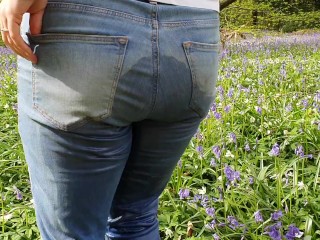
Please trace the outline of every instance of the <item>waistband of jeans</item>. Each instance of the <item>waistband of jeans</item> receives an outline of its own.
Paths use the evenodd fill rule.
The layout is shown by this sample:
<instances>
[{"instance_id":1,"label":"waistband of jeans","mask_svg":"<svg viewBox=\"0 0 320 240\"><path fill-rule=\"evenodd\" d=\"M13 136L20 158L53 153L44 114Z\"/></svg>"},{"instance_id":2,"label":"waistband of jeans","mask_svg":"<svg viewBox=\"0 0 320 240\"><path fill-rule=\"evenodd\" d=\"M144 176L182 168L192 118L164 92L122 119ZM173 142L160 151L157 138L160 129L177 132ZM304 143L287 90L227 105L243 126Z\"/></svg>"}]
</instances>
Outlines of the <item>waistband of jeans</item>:
<instances>
[{"instance_id":1,"label":"waistband of jeans","mask_svg":"<svg viewBox=\"0 0 320 240\"><path fill-rule=\"evenodd\" d=\"M179 6L167 4L152 3L151 1L147 0L78 0L48 0L48 5L53 4L56 6L60 6L63 8L74 8L75 5L82 6L83 13L92 11L101 12L105 10L109 10L117 12L121 14L127 15L129 19L130 16L147 20L154 20L156 15L158 21L165 23L166 22L170 23L179 22L197 21L202 20L206 21L219 22L219 12L210 9L206 9L183 6Z\"/></svg>"}]
</instances>

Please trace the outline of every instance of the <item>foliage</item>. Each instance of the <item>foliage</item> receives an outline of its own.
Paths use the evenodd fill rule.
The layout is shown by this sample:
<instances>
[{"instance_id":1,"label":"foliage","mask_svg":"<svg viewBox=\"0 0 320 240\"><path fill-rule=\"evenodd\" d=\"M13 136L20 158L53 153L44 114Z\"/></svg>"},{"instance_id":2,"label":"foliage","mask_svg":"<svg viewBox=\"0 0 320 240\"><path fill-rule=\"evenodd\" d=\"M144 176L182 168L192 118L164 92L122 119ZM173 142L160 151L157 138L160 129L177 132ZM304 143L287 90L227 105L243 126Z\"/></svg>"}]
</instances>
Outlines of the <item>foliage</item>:
<instances>
[{"instance_id":1,"label":"foliage","mask_svg":"<svg viewBox=\"0 0 320 240\"><path fill-rule=\"evenodd\" d=\"M238 1L221 12L222 27L234 29L245 27L246 28L261 29L276 30L286 32L292 32L301 29L316 28L320 28L319 18L320 20L320 8L316 7L310 3L301 4L300 1L295 1L296 5L289 4L284 1L272 1L242 0L244 1Z\"/></svg>"}]
</instances>

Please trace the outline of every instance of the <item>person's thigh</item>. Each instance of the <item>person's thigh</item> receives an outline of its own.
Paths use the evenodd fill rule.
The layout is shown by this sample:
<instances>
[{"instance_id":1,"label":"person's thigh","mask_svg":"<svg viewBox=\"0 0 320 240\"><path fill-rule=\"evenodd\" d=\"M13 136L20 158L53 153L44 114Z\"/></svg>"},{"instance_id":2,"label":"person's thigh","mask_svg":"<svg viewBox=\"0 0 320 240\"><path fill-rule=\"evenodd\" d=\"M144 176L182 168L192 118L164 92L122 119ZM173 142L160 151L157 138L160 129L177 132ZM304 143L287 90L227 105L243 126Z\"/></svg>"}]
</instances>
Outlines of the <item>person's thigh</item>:
<instances>
[{"instance_id":1,"label":"person's thigh","mask_svg":"<svg viewBox=\"0 0 320 240\"><path fill-rule=\"evenodd\" d=\"M38 123L28 117L24 112L20 111L19 116L19 128L28 165L38 225L43 240L63 239L92 240L104 239L105 232L108 215L113 197L130 151L131 143L131 127L115 127L98 124L87 125L76 132L67 132L51 128Z\"/></svg>"},{"instance_id":2,"label":"person's thigh","mask_svg":"<svg viewBox=\"0 0 320 240\"><path fill-rule=\"evenodd\" d=\"M187 121L170 123L147 120L133 124L133 143L130 155L116 193L111 210L107 235L112 239L146 240L150 239L154 240L159 239L158 223L157 219L158 197L164 189L169 180L173 170L192 137L197 130L200 120L194 119Z\"/></svg>"}]
</instances>

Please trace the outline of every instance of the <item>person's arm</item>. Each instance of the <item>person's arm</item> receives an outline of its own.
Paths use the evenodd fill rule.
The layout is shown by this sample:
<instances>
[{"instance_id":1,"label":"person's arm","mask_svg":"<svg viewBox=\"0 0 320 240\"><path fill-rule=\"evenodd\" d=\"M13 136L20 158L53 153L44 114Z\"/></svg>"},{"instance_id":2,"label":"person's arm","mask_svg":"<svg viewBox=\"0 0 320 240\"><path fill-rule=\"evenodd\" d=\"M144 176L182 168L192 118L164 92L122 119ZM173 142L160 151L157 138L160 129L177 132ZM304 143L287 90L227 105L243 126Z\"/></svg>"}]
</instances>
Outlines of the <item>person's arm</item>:
<instances>
[{"instance_id":1,"label":"person's arm","mask_svg":"<svg viewBox=\"0 0 320 240\"><path fill-rule=\"evenodd\" d=\"M20 34L20 27L22 20L23 13L30 12L30 30L31 34L39 34L41 31L43 13L47 4L47 0L3 0L0 4L0 25L1 35L4 42L6 46L10 47L15 53L35 63L37 62L37 59L28 45L24 41Z\"/></svg>"}]
</instances>

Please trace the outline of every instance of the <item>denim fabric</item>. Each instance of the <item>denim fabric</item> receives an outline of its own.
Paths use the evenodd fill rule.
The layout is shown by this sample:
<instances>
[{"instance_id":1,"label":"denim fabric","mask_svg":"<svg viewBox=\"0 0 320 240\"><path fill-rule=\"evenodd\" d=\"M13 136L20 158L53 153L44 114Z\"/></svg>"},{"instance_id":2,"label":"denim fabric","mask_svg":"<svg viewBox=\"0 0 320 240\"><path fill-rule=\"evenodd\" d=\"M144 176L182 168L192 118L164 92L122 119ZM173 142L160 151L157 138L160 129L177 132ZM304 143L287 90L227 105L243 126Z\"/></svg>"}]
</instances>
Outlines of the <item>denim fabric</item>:
<instances>
[{"instance_id":1,"label":"denim fabric","mask_svg":"<svg viewBox=\"0 0 320 240\"><path fill-rule=\"evenodd\" d=\"M147 1L127 0L50 0L44 15L41 35L27 35L28 43L38 57L38 63L34 64L18 57L18 96L19 128L29 169L32 191L34 199L38 226L43 240L100 240L105 239L160 240L157 216L158 198L169 180L175 166L214 100L218 65L219 39L219 14L212 10L162 4L152 4Z\"/></svg>"}]
</instances>

